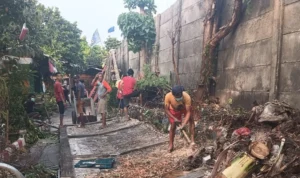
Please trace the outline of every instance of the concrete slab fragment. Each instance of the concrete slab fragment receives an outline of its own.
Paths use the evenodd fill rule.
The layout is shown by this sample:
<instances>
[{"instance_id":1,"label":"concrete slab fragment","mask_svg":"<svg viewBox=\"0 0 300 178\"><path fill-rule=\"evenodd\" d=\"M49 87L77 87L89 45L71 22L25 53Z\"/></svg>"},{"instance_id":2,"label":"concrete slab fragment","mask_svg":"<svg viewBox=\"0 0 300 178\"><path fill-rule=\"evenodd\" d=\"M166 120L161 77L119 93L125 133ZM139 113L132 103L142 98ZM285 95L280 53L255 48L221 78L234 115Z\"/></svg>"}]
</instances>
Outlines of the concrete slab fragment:
<instances>
[{"instance_id":1,"label":"concrete slab fragment","mask_svg":"<svg viewBox=\"0 0 300 178\"><path fill-rule=\"evenodd\" d=\"M104 135L100 136L91 137L83 138L74 138L68 139L71 147L71 152L73 156L87 156L85 157L96 155L112 155L122 154L123 152L127 152L138 147L142 147L146 146L150 144L154 144L162 142L167 140L167 136L160 133L154 131L152 127L146 124L142 124L144 125L139 125L133 128L123 130Z\"/></svg>"}]
</instances>

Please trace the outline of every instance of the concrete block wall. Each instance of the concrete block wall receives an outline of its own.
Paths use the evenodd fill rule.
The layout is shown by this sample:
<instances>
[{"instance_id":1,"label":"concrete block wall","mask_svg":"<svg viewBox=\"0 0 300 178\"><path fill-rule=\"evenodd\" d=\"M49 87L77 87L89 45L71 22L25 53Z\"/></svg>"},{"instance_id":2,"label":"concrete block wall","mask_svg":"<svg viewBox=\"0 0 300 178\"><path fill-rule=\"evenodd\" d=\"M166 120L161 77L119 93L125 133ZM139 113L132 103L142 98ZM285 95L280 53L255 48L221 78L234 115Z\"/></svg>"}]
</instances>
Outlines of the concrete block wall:
<instances>
[{"instance_id":1,"label":"concrete block wall","mask_svg":"<svg viewBox=\"0 0 300 178\"><path fill-rule=\"evenodd\" d=\"M172 49L172 45L170 37L168 33L174 31L177 23L180 23L181 27L181 31L179 41L179 51L177 49L177 44L175 44L175 60L179 52L179 63L178 65L181 83L187 88L196 88L199 79L200 73L201 58L202 52L203 26L203 21L207 11L207 5L205 0L182 0L182 3L178 0L171 7L161 14L160 26L159 43L160 47L158 64L161 75L165 76L169 76L171 71L173 74ZM179 15L181 18L178 22Z\"/></svg>"},{"instance_id":2,"label":"concrete block wall","mask_svg":"<svg viewBox=\"0 0 300 178\"><path fill-rule=\"evenodd\" d=\"M199 82L200 76L200 70L202 54L203 32L203 21L207 12L207 8L206 1L200 0L182 0L181 24L180 48L179 55L179 70L181 82L186 88L191 88L195 89Z\"/></svg>"},{"instance_id":3,"label":"concrete block wall","mask_svg":"<svg viewBox=\"0 0 300 178\"><path fill-rule=\"evenodd\" d=\"M233 105L242 107L249 108L254 100L262 103L275 99L279 99L297 106L300 100L300 23L299 19L300 9L300 0L252 0L245 13L238 27L222 41L219 47L218 59L216 72L217 78L217 95L223 103L233 98ZM151 56L150 63L154 72L157 61L161 76L170 77L170 72L174 72L171 53L172 45L168 32L176 30L174 29L180 15L181 32L179 40L179 52L175 47L175 56L179 55L179 70L181 82L186 88L195 89L199 81L203 42L203 21L207 12L208 6L207 0L183 0L180 7L180 0L178 0L171 7L161 14L156 17L157 40L155 44L159 46L158 59L155 54ZM124 42L121 47L123 50L123 57L117 57L124 62L118 62L122 69L133 68L136 73L138 73L139 67L139 54L130 53ZM224 0L222 12L222 25L226 24L231 18L233 7L233 0Z\"/></svg>"},{"instance_id":4,"label":"concrete block wall","mask_svg":"<svg viewBox=\"0 0 300 178\"><path fill-rule=\"evenodd\" d=\"M300 108L299 104L300 98L300 23L299 19L300 11L300 0L285 0L284 5L283 21L282 40L282 48L280 65L279 70L280 68L279 87L279 99L287 102L296 106Z\"/></svg>"},{"instance_id":5,"label":"concrete block wall","mask_svg":"<svg viewBox=\"0 0 300 178\"><path fill-rule=\"evenodd\" d=\"M241 22L238 27L234 32L230 34L222 41L219 49L217 69L217 94L223 103L229 101L227 100L232 97L234 106L250 107L253 101L257 100L262 103L269 100L269 92L271 88L271 72L272 50L272 41L273 33L272 29L273 21L273 0L252 0L251 4L249 5ZM222 26L230 20L233 8L233 0L225 0L222 19Z\"/></svg>"}]
</instances>

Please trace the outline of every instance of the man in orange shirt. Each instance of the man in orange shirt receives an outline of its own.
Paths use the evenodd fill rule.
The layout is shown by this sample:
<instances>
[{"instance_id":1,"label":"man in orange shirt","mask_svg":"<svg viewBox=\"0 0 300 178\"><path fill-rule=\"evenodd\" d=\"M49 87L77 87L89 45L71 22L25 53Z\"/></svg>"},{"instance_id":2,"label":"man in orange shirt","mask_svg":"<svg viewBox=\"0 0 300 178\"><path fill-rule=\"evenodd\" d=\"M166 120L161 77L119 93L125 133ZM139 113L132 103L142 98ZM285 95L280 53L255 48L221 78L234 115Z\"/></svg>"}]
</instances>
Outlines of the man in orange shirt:
<instances>
[{"instance_id":1,"label":"man in orange shirt","mask_svg":"<svg viewBox=\"0 0 300 178\"><path fill-rule=\"evenodd\" d=\"M170 121L171 127L169 133L169 140L170 138L169 147L169 152L172 152L174 147L174 140L176 128L176 122L181 124L180 129L182 129L187 125L185 124L189 123L189 132L190 130L192 144L194 144L194 134L195 126L193 118L191 116L191 98L188 93L184 92L184 90L183 86L176 86L172 88L172 92L169 92L165 97L165 112L169 118L169 123ZM183 122L182 119L182 115L184 115Z\"/></svg>"},{"instance_id":2,"label":"man in orange shirt","mask_svg":"<svg viewBox=\"0 0 300 178\"><path fill-rule=\"evenodd\" d=\"M98 111L96 111L102 115L102 126L103 128L106 127L106 118L107 106L106 108L107 102L107 94L111 92L112 90L112 89L108 83L103 79L103 77L102 73L98 73L94 79L93 78L92 84L93 86L97 86L98 87L97 91L98 97Z\"/></svg>"}]
</instances>

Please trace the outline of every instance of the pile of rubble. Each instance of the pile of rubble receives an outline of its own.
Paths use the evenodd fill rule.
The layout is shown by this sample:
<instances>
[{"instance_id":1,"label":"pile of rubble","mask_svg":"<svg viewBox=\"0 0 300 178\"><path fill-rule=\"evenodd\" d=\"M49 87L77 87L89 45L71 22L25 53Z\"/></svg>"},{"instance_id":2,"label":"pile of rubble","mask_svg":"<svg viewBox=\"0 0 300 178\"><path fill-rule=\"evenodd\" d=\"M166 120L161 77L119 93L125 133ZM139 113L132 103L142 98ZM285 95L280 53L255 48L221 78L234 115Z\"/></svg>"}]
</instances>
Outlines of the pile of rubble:
<instances>
[{"instance_id":1,"label":"pile of rubble","mask_svg":"<svg viewBox=\"0 0 300 178\"><path fill-rule=\"evenodd\" d=\"M197 107L199 119L196 124L196 141L199 146L196 152L192 154L192 158L189 154L179 156L175 159L167 158L169 155L163 160L163 156L156 155L159 159L152 155L137 158L133 155L127 157L123 157L119 160L122 165L118 173L126 177L130 174L135 176L148 177L160 177L171 170L180 170L184 172L188 172L194 169L201 167L207 170L205 177L217 178L276 177L280 178L291 177L296 178L300 176L300 111L283 102L275 101L260 105L255 105L250 112L242 109L233 109L229 107L222 107L216 104L205 105ZM164 122L166 117L162 108L151 109L138 106L131 106L131 117L155 124L167 125ZM175 151L170 155L175 155L180 152ZM182 147L181 152L188 149ZM135 169L130 168L135 167Z\"/></svg>"},{"instance_id":2,"label":"pile of rubble","mask_svg":"<svg viewBox=\"0 0 300 178\"><path fill-rule=\"evenodd\" d=\"M251 112L246 112L240 109L226 109L214 104L204 106L201 110L201 120L196 124L197 140L201 148L201 153L191 160L181 160L178 165L178 169L186 170L190 170L200 166L205 166L213 170L207 174L207 177L230 178L261 177L287 177L300 176L300 119L299 110L292 108L288 104L276 101L260 105L254 106Z\"/></svg>"}]
</instances>

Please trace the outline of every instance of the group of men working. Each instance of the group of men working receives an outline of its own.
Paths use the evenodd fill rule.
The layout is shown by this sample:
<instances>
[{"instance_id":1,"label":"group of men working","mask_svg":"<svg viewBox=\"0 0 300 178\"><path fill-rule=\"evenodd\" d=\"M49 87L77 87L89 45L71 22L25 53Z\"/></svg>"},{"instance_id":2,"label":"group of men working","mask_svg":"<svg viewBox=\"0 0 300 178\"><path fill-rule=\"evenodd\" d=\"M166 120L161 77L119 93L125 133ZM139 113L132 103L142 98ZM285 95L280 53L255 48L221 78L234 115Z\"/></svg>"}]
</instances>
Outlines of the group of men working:
<instances>
[{"instance_id":1,"label":"group of men working","mask_svg":"<svg viewBox=\"0 0 300 178\"><path fill-rule=\"evenodd\" d=\"M173 86L172 91L166 94L164 104L165 102L165 112L168 117L170 125L171 125L169 133L169 147L168 151L172 152L174 148L174 139L177 126L182 129L189 123L189 132L190 130L192 144L194 144L194 132L195 126L192 114L191 96L185 91L183 86ZM130 119L128 112L129 103L131 98L137 95L136 88L136 80L133 76L135 72L131 69L127 70L127 75L122 75L121 80L117 81L116 86L118 90L117 93L118 104L121 111L125 113L125 116L129 121ZM98 107L97 111L102 117L102 128L106 127L107 100L107 96L112 90L111 86L103 78L103 73L98 73L92 82L92 86L97 86L98 103ZM79 114L80 127L84 127L83 112L84 114L82 98L84 98L84 92L85 88L83 83L79 81L79 77L74 77L75 85L75 96L77 103L77 110ZM60 82L62 78L60 74L58 74L54 85L56 101L59 108L60 116L60 126L63 127L63 121L64 111L66 103L62 87ZM184 117L182 120L182 115Z\"/></svg>"}]
</instances>

